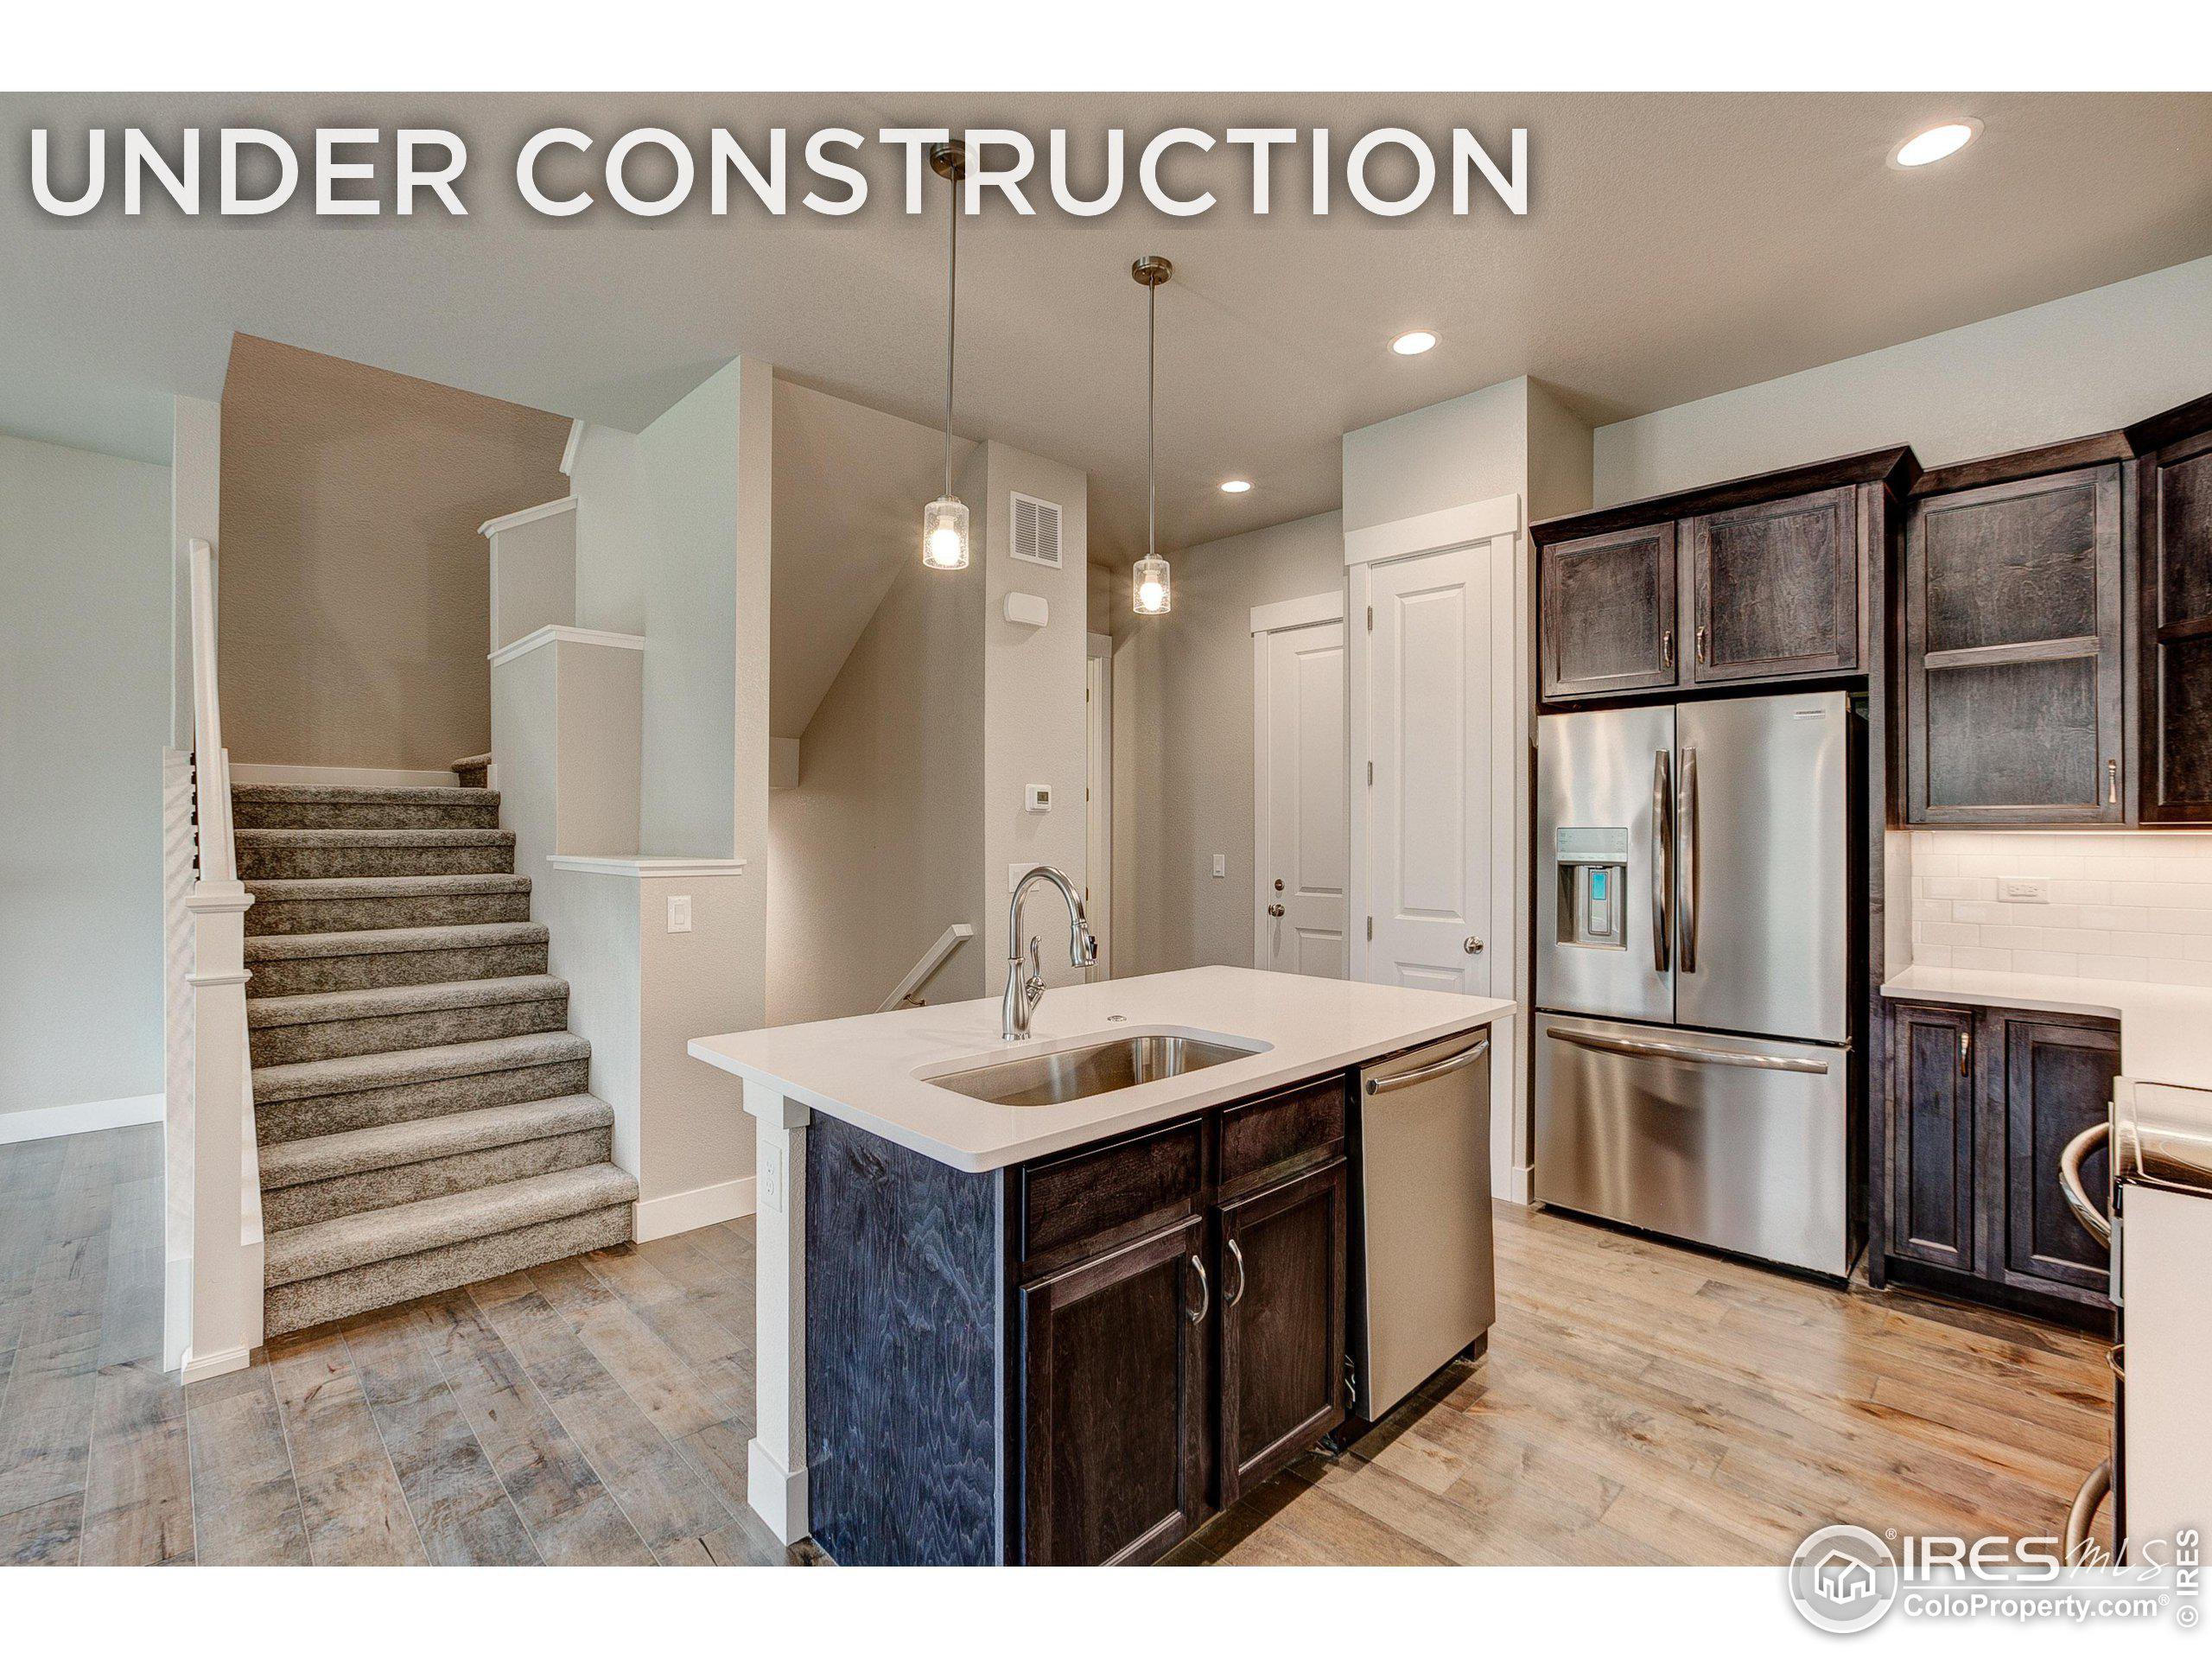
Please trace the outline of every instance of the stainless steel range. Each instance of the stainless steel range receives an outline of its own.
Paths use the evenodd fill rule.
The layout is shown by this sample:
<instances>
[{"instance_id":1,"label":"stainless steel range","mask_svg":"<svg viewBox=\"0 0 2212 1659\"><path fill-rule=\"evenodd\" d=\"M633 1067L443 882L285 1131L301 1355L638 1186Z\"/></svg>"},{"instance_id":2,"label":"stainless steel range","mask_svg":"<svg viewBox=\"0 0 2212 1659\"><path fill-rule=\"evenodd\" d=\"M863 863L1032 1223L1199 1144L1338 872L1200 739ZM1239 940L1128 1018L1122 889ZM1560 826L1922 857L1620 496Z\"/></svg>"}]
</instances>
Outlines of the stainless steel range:
<instances>
[{"instance_id":1,"label":"stainless steel range","mask_svg":"<svg viewBox=\"0 0 2212 1659\"><path fill-rule=\"evenodd\" d=\"M1851 712L1846 694L1826 691L1556 715L1538 720L1535 1195L1539 1200L1736 1252L1840 1277L1848 1272L1853 1247L1849 1185Z\"/></svg>"}]
</instances>

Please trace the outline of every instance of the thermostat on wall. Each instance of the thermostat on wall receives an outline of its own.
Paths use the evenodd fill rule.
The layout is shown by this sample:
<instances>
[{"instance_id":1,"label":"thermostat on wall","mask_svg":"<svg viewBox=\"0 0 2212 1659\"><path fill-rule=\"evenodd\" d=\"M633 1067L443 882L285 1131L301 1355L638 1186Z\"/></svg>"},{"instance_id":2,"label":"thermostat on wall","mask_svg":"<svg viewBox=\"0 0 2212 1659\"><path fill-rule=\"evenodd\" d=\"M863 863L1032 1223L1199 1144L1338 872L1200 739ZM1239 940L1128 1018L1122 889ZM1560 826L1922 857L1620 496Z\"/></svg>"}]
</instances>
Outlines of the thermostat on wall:
<instances>
[{"instance_id":1,"label":"thermostat on wall","mask_svg":"<svg viewBox=\"0 0 2212 1659\"><path fill-rule=\"evenodd\" d=\"M1049 812L1051 806L1051 786L1047 784L1030 784L1026 786L1026 806L1027 810L1035 813Z\"/></svg>"}]
</instances>

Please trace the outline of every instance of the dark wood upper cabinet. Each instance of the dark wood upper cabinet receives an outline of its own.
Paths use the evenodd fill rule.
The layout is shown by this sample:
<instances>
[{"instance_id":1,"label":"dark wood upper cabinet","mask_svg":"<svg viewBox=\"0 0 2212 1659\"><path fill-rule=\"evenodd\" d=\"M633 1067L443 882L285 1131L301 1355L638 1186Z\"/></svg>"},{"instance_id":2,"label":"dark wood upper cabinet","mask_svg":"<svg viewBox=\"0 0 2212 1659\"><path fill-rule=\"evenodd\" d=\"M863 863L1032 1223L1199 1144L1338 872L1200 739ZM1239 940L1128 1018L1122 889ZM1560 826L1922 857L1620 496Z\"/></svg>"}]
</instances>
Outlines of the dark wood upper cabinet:
<instances>
[{"instance_id":1,"label":"dark wood upper cabinet","mask_svg":"<svg viewBox=\"0 0 2212 1659\"><path fill-rule=\"evenodd\" d=\"M1855 489L1846 486L1684 519L1679 530L1693 594L1692 647L1687 662L1690 683L1853 672L1860 661L1860 567Z\"/></svg>"},{"instance_id":2,"label":"dark wood upper cabinet","mask_svg":"<svg viewBox=\"0 0 2212 1659\"><path fill-rule=\"evenodd\" d=\"M1677 582L1675 529L1672 522L1545 545L1539 550L1541 693L1547 700L1588 696L1674 685L1677 681L1675 628Z\"/></svg>"},{"instance_id":3,"label":"dark wood upper cabinet","mask_svg":"<svg viewBox=\"0 0 2212 1659\"><path fill-rule=\"evenodd\" d=\"M1904 589L1906 778L1909 821L1923 823L2119 823L2125 818L2122 627L2122 529L2120 466L2112 463L1920 498L1908 519Z\"/></svg>"},{"instance_id":4,"label":"dark wood upper cabinet","mask_svg":"<svg viewBox=\"0 0 2212 1659\"><path fill-rule=\"evenodd\" d=\"M2107 1024L2078 1024L2011 1015L2004 1018L2005 1205L2000 1278L2014 1286L2102 1304L2109 1286L2110 1251L2083 1230L2063 1199L2059 1177L2060 1156L2068 1141L2086 1128L2107 1121L2119 1063L2120 1033ZM2083 1163L2083 1187L2094 1196L2108 1186L2107 1155L2101 1147Z\"/></svg>"},{"instance_id":5,"label":"dark wood upper cabinet","mask_svg":"<svg viewBox=\"0 0 2212 1659\"><path fill-rule=\"evenodd\" d=\"M2212 411L2206 411L2207 429L2170 443L2134 463L2139 581L2139 817L2147 823L2212 821Z\"/></svg>"},{"instance_id":6,"label":"dark wood upper cabinet","mask_svg":"<svg viewBox=\"0 0 2212 1659\"><path fill-rule=\"evenodd\" d=\"M1344 1419L1349 1192L1346 1165L1339 1161L1225 1207L1220 1211L1221 1333L1220 1503L1225 1507L1296 1459Z\"/></svg>"},{"instance_id":7,"label":"dark wood upper cabinet","mask_svg":"<svg viewBox=\"0 0 2212 1659\"><path fill-rule=\"evenodd\" d=\"M1975 1267L1974 1145L1975 1098L1972 1014L1964 1010L1900 1004L1893 1016L1893 1066L1889 1251L1892 1255L1964 1273Z\"/></svg>"},{"instance_id":8,"label":"dark wood upper cabinet","mask_svg":"<svg viewBox=\"0 0 2212 1659\"><path fill-rule=\"evenodd\" d=\"M1020 1292L1023 1385L1023 1558L1032 1564L1090 1565L1151 1560L1187 1533L1205 1512L1202 1448L1208 1428L1204 1369L1207 1305L1216 1294L1203 1262L1204 1220L1193 1218Z\"/></svg>"}]
</instances>

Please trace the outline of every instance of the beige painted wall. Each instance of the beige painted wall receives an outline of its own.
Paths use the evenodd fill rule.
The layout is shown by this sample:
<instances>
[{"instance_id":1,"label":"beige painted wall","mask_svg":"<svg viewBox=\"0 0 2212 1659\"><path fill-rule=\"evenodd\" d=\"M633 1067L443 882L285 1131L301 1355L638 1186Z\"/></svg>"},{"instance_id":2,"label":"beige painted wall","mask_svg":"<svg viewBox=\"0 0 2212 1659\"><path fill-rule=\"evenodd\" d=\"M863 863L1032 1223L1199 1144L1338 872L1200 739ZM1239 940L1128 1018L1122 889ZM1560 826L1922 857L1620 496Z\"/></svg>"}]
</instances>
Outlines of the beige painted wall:
<instances>
[{"instance_id":1,"label":"beige painted wall","mask_svg":"<svg viewBox=\"0 0 2212 1659\"><path fill-rule=\"evenodd\" d=\"M1138 617L1124 605L1109 613L1116 637L1116 969L1122 976L1213 963L1251 965L1254 836L1254 711L1250 609L1258 605L1344 589L1341 515L1326 513L1180 550L1171 557L1174 607L1166 617ZM1226 855L1227 875L1211 876L1213 854Z\"/></svg>"},{"instance_id":2,"label":"beige painted wall","mask_svg":"<svg viewBox=\"0 0 2212 1659\"><path fill-rule=\"evenodd\" d=\"M925 571L917 560L899 577L854 646L802 738L799 785L770 796L767 1020L777 1025L872 1011L945 925L982 921L975 895L979 842L976 817L983 785L982 569ZM960 949L923 992L931 1003L983 995L985 950L980 936Z\"/></svg>"},{"instance_id":3,"label":"beige painted wall","mask_svg":"<svg viewBox=\"0 0 2212 1659\"><path fill-rule=\"evenodd\" d=\"M1602 427L1594 435L1595 501L1605 505L1885 445L1910 443L1923 465L1940 465L2106 430L2212 391L2212 257L2183 264L1878 351Z\"/></svg>"},{"instance_id":4,"label":"beige painted wall","mask_svg":"<svg viewBox=\"0 0 2212 1659\"><path fill-rule=\"evenodd\" d=\"M162 755L170 721L170 469L0 434L0 1117L16 1110L156 1094L163 1090Z\"/></svg>"},{"instance_id":5,"label":"beige painted wall","mask_svg":"<svg viewBox=\"0 0 2212 1659\"><path fill-rule=\"evenodd\" d=\"M234 340L222 403L221 690L227 743L236 763L440 769L489 745L488 574L480 522L566 493L558 463L570 423L563 417L241 334Z\"/></svg>"}]
</instances>

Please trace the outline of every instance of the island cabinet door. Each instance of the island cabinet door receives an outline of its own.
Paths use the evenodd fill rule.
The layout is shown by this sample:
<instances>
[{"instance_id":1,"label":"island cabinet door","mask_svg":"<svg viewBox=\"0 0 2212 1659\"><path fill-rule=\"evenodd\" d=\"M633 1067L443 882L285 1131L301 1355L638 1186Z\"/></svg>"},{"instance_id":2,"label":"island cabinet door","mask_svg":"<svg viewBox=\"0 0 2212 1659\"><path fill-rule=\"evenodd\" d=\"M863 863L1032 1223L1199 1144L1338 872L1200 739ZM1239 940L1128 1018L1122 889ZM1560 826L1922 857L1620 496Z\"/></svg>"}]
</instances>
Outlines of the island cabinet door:
<instances>
[{"instance_id":1,"label":"island cabinet door","mask_svg":"<svg viewBox=\"0 0 2212 1659\"><path fill-rule=\"evenodd\" d=\"M1023 1560L1034 1566L1140 1563L1154 1558L1192 1529L1204 1514L1204 1451L1206 1431L1205 1336L1217 1294L1203 1260L1205 1221L1196 1217L1021 1290Z\"/></svg>"},{"instance_id":2,"label":"island cabinet door","mask_svg":"<svg viewBox=\"0 0 2212 1659\"><path fill-rule=\"evenodd\" d=\"M1224 1508L1295 1459L1344 1420L1348 1226L1348 1172L1342 1160L1225 1207L1220 1211L1221 1344L1220 1500Z\"/></svg>"}]
</instances>

